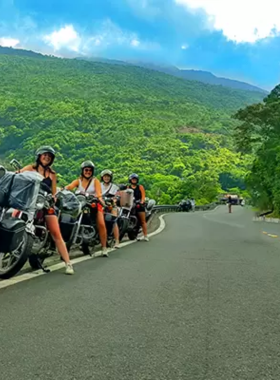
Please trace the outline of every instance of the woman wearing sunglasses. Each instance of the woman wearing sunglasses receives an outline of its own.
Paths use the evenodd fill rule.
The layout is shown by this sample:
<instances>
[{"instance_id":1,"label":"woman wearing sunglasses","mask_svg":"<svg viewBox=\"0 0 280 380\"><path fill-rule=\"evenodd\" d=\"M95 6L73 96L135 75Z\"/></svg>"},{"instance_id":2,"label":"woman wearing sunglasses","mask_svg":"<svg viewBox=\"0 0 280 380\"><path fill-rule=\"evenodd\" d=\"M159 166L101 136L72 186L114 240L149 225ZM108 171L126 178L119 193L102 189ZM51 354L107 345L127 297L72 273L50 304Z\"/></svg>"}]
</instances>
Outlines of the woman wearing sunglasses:
<instances>
[{"instance_id":1,"label":"woman wearing sunglasses","mask_svg":"<svg viewBox=\"0 0 280 380\"><path fill-rule=\"evenodd\" d=\"M97 206L97 221L96 219L102 250L102 255L108 257L107 240L107 232L105 223L104 214L103 208L104 204L102 196L101 184L99 180L94 177L95 164L91 161L86 161L81 164L81 174L79 178L75 180L70 184L65 187L68 190L72 190L76 189L83 193L87 193L93 195L99 199L100 201Z\"/></svg>"}]
</instances>

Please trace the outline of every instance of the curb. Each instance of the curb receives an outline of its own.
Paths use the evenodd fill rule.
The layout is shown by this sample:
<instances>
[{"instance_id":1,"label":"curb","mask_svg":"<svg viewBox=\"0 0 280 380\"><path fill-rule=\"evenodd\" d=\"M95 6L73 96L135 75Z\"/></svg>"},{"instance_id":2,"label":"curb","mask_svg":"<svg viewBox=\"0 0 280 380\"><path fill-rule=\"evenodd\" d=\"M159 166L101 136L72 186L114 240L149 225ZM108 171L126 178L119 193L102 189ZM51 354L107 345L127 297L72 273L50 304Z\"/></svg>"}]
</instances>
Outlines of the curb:
<instances>
[{"instance_id":1,"label":"curb","mask_svg":"<svg viewBox=\"0 0 280 380\"><path fill-rule=\"evenodd\" d=\"M254 217L251 219L255 222L261 222L272 223L276 223L274 224L280 223L280 219L278 218L266 218L265 216L263 217Z\"/></svg>"}]
</instances>

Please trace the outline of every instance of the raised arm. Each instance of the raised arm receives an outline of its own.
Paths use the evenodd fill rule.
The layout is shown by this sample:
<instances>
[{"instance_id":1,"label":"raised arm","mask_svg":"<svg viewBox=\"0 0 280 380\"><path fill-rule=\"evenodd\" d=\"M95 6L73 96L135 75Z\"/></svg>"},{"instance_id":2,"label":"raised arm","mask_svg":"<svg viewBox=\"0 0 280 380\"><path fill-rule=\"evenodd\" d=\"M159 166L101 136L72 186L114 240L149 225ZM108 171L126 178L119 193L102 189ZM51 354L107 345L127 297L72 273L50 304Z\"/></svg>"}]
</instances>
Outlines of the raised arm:
<instances>
[{"instance_id":1,"label":"raised arm","mask_svg":"<svg viewBox=\"0 0 280 380\"><path fill-rule=\"evenodd\" d=\"M57 177L55 173L53 173L51 174L52 184L52 193L54 196L57 192Z\"/></svg>"},{"instance_id":2,"label":"raised arm","mask_svg":"<svg viewBox=\"0 0 280 380\"><path fill-rule=\"evenodd\" d=\"M72 190L78 187L79 185L79 180L77 179L73 181L73 182L66 186L65 187L66 190Z\"/></svg>"},{"instance_id":3,"label":"raised arm","mask_svg":"<svg viewBox=\"0 0 280 380\"><path fill-rule=\"evenodd\" d=\"M22 173L28 171L34 171L34 169L32 165L28 165L18 171L15 172L19 173Z\"/></svg>"}]
</instances>

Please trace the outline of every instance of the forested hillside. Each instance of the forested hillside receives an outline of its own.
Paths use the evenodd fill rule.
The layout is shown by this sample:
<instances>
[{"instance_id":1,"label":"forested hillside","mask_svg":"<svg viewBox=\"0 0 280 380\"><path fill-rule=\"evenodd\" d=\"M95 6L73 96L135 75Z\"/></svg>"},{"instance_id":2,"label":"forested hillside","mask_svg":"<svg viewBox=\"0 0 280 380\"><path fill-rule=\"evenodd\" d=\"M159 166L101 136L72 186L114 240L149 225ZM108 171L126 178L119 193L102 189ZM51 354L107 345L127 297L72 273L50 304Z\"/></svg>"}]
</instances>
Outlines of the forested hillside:
<instances>
[{"instance_id":1,"label":"forested hillside","mask_svg":"<svg viewBox=\"0 0 280 380\"><path fill-rule=\"evenodd\" d=\"M210 72L199 70L194 70L180 69L175 66L161 65L156 63L144 62L136 60L134 61L125 61L113 60L97 57L86 57L80 58L80 57L76 60L87 60L93 62L101 62L110 64L123 65L127 66L132 65L142 67L148 69L165 73L170 75L188 80L197 81L214 85L223 86L230 88L236 89L240 89L248 91L261 92L265 96L269 93L265 90L255 86L248 83L225 78L218 77Z\"/></svg>"},{"instance_id":2,"label":"forested hillside","mask_svg":"<svg viewBox=\"0 0 280 380\"><path fill-rule=\"evenodd\" d=\"M168 66L149 63L143 62L135 61L135 66L145 67L179 77L189 80L197 81L210 84L223 86L236 89L240 89L244 90L261 92L265 96L267 93L267 91L253 85L247 84L249 83L234 80L215 76L215 75L210 72L205 71L201 70L194 70L180 69L174 66Z\"/></svg>"},{"instance_id":3,"label":"forested hillside","mask_svg":"<svg viewBox=\"0 0 280 380\"><path fill-rule=\"evenodd\" d=\"M247 174L246 181L252 194L254 203L262 210L273 210L275 215L280 216L280 84L264 99L264 102L247 107L237 112L236 117L241 122L237 128L236 133L236 139L239 149L245 153L253 153L254 159L251 171Z\"/></svg>"},{"instance_id":4,"label":"forested hillside","mask_svg":"<svg viewBox=\"0 0 280 380\"><path fill-rule=\"evenodd\" d=\"M25 164L33 160L35 148L43 144L52 144L58 152L55 168L59 175L62 184L72 180L79 172L79 164L86 159L92 159L96 164L98 173L105 168L113 169L117 180L124 180L131 171L138 172L150 195L162 203L174 203L187 196L193 196L202 203L212 201L223 188L242 187L250 156L242 157L234 151L231 135L237 122L230 116L240 108L263 100L260 93L241 91L184 80L143 68L47 57L31 57L0 54L0 157L6 161L15 157Z\"/></svg>"}]
</instances>

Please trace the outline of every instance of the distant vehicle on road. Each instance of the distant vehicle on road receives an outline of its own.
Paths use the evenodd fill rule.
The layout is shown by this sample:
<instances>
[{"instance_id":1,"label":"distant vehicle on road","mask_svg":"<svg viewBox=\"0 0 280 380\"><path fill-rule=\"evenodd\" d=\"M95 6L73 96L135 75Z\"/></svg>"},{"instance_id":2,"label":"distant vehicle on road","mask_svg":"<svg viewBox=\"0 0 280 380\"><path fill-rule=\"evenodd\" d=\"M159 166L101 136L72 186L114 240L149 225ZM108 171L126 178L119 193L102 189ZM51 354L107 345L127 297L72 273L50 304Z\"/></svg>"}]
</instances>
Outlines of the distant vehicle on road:
<instances>
[{"instance_id":1,"label":"distant vehicle on road","mask_svg":"<svg viewBox=\"0 0 280 380\"><path fill-rule=\"evenodd\" d=\"M183 200L179 203L180 211L186 212L190 212L192 209L192 204L190 200L189 199L187 200Z\"/></svg>"},{"instance_id":2,"label":"distant vehicle on road","mask_svg":"<svg viewBox=\"0 0 280 380\"><path fill-rule=\"evenodd\" d=\"M225 194L220 198L220 202L223 204L228 204L229 198L230 196L231 200L231 205L240 205L240 200L238 195L234 194L231 194L227 193L229 194Z\"/></svg>"}]
</instances>

